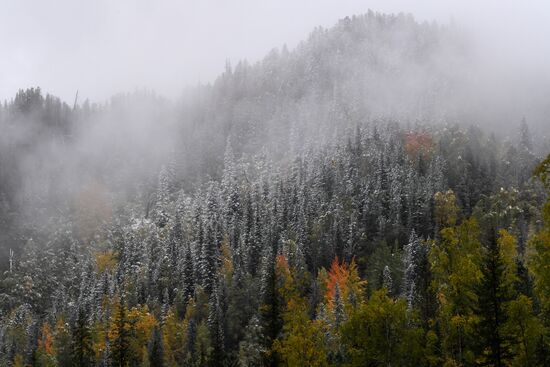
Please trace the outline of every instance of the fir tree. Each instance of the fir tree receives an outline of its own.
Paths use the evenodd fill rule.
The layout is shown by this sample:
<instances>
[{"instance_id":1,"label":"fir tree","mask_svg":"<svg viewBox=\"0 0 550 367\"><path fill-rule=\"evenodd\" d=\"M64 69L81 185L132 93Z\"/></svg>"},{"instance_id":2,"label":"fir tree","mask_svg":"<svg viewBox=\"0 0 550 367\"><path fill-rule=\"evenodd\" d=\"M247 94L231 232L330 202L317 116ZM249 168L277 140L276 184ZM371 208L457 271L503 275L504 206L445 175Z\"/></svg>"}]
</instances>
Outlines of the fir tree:
<instances>
[{"instance_id":1,"label":"fir tree","mask_svg":"<svg viewBox=\"0 0 550 367\"><path fill-rule=\"evenodd\" d=\"M111 322L112 324L109 337L111 341L110 350L113 366L118 367L126 367L130 359L130 333L127 307L122 296L120 298Z\"/></svg>"},{"instance_id":2,"label":"fir tree","mask_svg":"<svg viewBox=\"0 0 550 367\"><path fill-rule=\"evenodd\" d=\"M94 355L92 335L86 317L86 312L83 308L79 309L77 319L72 334L72 353L73 359L77 365L85 367L94 365Z\"/></svg>"},{"instance_id":3,"label":"fir tree","mask_svg":"<svg viewBox=\"0 0 550 367\"><path fill-rule=\"evenodd\" d=\"M164 349L161 331L160 331L159 327L155 327L152 334L151 338L149 342L148 351L149 367L164 367Z\"/></svg>"},{"instance_id":4,"label":"fir tree","mask_svg":"<svg viewBox=\"0 0 550 367\"><path fill-rule=\"evenodd\" d=\"M387 290L388 293L391 293L393 289L393 281L390 268L386 265L383 270L382 288Z\"/></svg>"},{"instance_id":5,"label":"fir tree","mask_svg":"<svg viewBox=\"0 0 550 367\"><path fill-rule=\"evenodd\" d=\"M264 366L264 360L266 351L263 345L263 330L261 326L259 316L258 318L255 314L250 320L247 326L244 334L244 338L239 345L239 363L244 367L260 367Z\"/></svg>"},{"instance_id":6,"label":"fir tree","mask_svg":"<svg viewBox=\"0 0 550 367\"><path fill-rule=\"evenodd\" d=\"M501 231L498 240L495 232L492 233L484 252L481 270L483 275L482 280L478 288L478 313L481 319L478 328L478 332L481 342L482 349L480 358L484 364L498 367L508 365L511 358L510 344L511 344L510 336L506 334L504 326L507 321L506 304L513 299L513 286L516 274L514 254L516 245L515 239L505 231Z\"/></svg>"}]
</instances>

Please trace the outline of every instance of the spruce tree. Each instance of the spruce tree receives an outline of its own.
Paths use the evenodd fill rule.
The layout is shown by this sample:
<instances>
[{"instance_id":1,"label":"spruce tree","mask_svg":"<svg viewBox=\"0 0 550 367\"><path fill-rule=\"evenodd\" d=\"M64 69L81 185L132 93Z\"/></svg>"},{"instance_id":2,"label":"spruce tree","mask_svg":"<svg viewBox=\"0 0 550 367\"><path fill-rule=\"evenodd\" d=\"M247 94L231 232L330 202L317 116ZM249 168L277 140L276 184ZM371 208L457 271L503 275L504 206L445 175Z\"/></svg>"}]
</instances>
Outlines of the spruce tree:
<instances>
[{"instance_id":1,"label":"spruce tree","mask_svg":"<svg viewBox=\"0 0 550 367\"><path fill-rule=\"evenodd\" d=\"M153 332L149 341L148 352L149 367L164 367L164 348L163 344L162 335L158 326L153 329Z\"/></svg>"},{"instance_id":2,"label":"spruce tree","mask_svg":"<svg viewBox=\"0 0 550 367\"><path fill-rule=\"evenodd\" d=\"M126 367L130 359L129 350L130 352L130 341L131 337L128 316L128 311L123 297L120 297L118 304L114 313L110 333L110 337L111 343L110 347L111 359L114 367Z\"/></svg>"},{"instance_id":3,"label":"spruce tree","mask_svg":"<svg viewBox=\"0 0 550 367\"><path fill-rule=\"evenodd\" d=\"M72 333L72 351L73 361L79 366L94 366L94 355L92 334L91 333L86 316L86 312L83 308L79 308L78 315Z\"/></svg>"},{"instance_id":4,"label":"spruce tree","mask_svg":"<svg viewBox=\"0 0 550 367\"><path fill-rule=\"evenodd\" d=\"M502 230L498 239L496 231L492 230L487 245L484 249L481 269L483 276L477 290L478 300L477 312L480 318L477 330L481 348L479 357L483 364L499 367L508 365L511 358L510 345L512 341L505 331L504 327L508 318L506 307L507 303L513 299L513 286L516 279L515 261L514 257L516 244L514 238L507 232Z\"/></svg>"}]
</instances>

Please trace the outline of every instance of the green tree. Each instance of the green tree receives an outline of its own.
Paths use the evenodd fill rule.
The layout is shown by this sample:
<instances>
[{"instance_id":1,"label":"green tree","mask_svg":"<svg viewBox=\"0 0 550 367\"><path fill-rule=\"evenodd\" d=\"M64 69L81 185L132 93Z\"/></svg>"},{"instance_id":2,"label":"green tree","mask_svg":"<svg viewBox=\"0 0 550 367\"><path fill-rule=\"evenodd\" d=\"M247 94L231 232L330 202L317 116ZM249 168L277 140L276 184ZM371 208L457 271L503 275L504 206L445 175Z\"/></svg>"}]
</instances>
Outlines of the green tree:
<instances>
[{"instance_id":1,"label":"green tree","mask_svg":"<svg viewBox=\"0 0 550 367\"><path fill-rule=\"evenodd\" d=\"M164 348L164 359L166 367L173 367L181 365L184 363L186 339L184 324L178 320L176 314L173 310L169 310L168 312L162 328L162 333Z\"/></svg>"},{"instance_id":2,"label":"green tree","mask_svg":"<svg viewBox=\"0 0 550 367\"><path fill-rule=\"evenodd\" d=\"M53 346L54 342L54 337L48 322L45 322L42 326L38 343L37 349L35 352L35 365L41 367L53 367L57 365L55 355L55 351Z\"/></svg>"},{"instance_id":3,"label":"green tree","mask_svg":"<svg viewBox=\"0 0 550 367\"><path fill-rule=\"evenodd\" d=\"M550 324L550 267L547 265L550 264L550 197L544 205L542 214L543 216L544 225L540 232L535 235L530 241L530 250L529 267L535 276L535 291L540 301L544 320L547 326ZM550 155L535 169L535 175L541 180L549 195L550 195Z\"/></svg>"},{"instance_id":4,"label":"green tree","mask_svg":"<svg viewBox=\"0 0 550 367\"><path fill-rule=\"evenodd\" d=\"M114 312L111 322L111 327L109 333L109 338L111 341L110 349L112 362L114 366L121 367L125 367L128 365L130 358L130 326L128 316L128 309L122 297L121 297Z\"/></svg>"},{"instance_id":5,"label":"green tree","mask_svg":"<svg viewBox=\"0 0 550 367\"><path fill-rule=\"evenodd\" d=\"M502 329L506 334L514 337L515 341L510 347L513 356L512 365L517 366L530 366L543 365L537 358L537 346L545 332L544 327L536 316L533 309L533 301L525 295L521 295L507 304L507 315L508 319Z\"/></svg>"},{"instance_id":6,"label":"green tree","mask_svg":"<svg viewBox=\"0 0 550 367\"><path fill-rule=\"evenodd\" d=\"M476 220L472 219L464 220L456 226L458 209L453 194L448 192L444 197L436 197L436 212L440 218L439 223L447 226L440 231L439 240L432 244L428 254L432 275L431 287L437 298L438 306L436 318L436 329L440 338L443 360L449 365L474 362L476 341L474 331L479 318L474 311L478 301L476 289L482 277L480 265L482 256L479 227Z\"/></svg>"},{"instance_id":7,"label":"green tree","mask_svg":"<svg viewBox=\"0 0 550 367\"><path fill-rule=\"evenodd\" d=\"M71 335L68 328L68 325L65 321L64 317L60 317L56 323L54 334L54 347L58 366L63 367L63 366L72 367L74 363L71 353Z\"/></svg>"},{"instance_id":8,"label":"green tree","mask_svg":"<svg viewBox=\"0 0 550 367\"><path fill-rule=\"evenodd\" d=\"M279 284L278 293L282 296L284 306L283 317L283 336L275 341L272 349L279 354L284 365L291 367L308 366L327 366L327 355L324 343L324 337L322 321L318 320L310 320L306 300L302 298L297 290L293 275L284 257L280 256L277 260L276 273L279 280Z\"/></svg>"},{"instance_id":9,"label":"green tree","mask_svg":"<svg viewBox=\"0 0 550 367\"><path fill-rule=\"evenodd\" d=\"M389 297L385 288L374 292L367 303L362 303L359 307L343 325L342 330L342 339L350 358L350 366L397 366L418 365L422 350L419 341L421 337L421 330L409 325L407 314L407 302L402 299L395 300Z\"/></svg>"},{"instance_id":10,"label":"green tree","mask_svg":"<svg viewBox=\"0 0 550 367\"><path fill-rule=\"evenodd\" d=\"M202 320L197 327L196 335L195 354L193 358L193 365L199 367L204 367L208 366L211 360L212 350L211 342L208 328L207 324Z\"/></svg>"},{"instance_id":11,"label":"green tree","mask_svg":"<svg viewBox=\"0 0 550 367\"><path fill-rule=\"evenodd\" d=\"M148 348L148 358L150 367L164 367L164 349L161 331L158 326L154 328Z\"/></svg>"},{"instance_id":12,"label":"green tree","mask_svg":"<svg viewBox=\"0 0 550 367\"><path fill-rule=\"evenodd\" d=\"M74 326L73 328L71 349L73 360L80 366L92 366L94 363L94 355L92 335L86 319L86 314L84 310L80 309Z\"/></svg>"},{"instance_id":13,"label":"green tree","mask_svg":"<svg viewBox=\"0 0 550 367\"><path fill-rule=\"evenodd\" d=\"M495 231L490 235L489 243L484 249L481 269L483 276L477 289L478 299L477 312L480 318L477 328L479 339L480 354L477 361L483 364L499 367L508 365L511 358L511 336L506 333L505 325L508 317L505 306L514 298L514 287L517 273L515 263L517 240L505 230L501 230L497 240Z\"/></svg>"},{"instance_id":14,"label":"green tree","mask_svg":"<svg viewBox=\"0 0 550 367\"><path fill-rule=\"evenodd\" d=\"M246 367L260 367L264 365L263 360L264 362L265 349L262 343L263 333L259 318L255 314L250 320L245 330L244 338L239 345L239 361L241 366Z\"/></svg>"},{"instance_id":15,"label":"green tree","mask_svg":"<svg viewBox=\"0 0 550 367\"><path fill-rule=\"evenodd\" d=\"M20 354L16 354L13 361L13 367L24 367L25 365L23 356Z\"/></svg>"},{"instance_id":16,"label":"green tree","mask_svg":"<svg viewBox=\"0 0 550 367\"><path fill-rule=\"evenodd\" d=\"M530 239L529 243L528 268L534 275L534 288L536 296L540 304L540 318L546 330L540 338L537 349L537 353L540 363L550 363L550 335L548 334L550 329L550 265L550 225L550 154L535 170L535 176L539 178L547 192L548 198L542 209L543 227L539 232Z\"/></svg>"}]
</instances>

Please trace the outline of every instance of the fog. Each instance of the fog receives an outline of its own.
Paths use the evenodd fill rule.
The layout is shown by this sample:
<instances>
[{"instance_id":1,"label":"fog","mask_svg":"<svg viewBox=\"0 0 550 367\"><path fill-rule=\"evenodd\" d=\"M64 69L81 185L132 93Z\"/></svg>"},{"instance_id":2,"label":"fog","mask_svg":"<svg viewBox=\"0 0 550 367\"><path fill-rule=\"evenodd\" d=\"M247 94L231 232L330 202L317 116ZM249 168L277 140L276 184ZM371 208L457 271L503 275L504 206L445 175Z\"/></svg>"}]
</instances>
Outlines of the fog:
<instances>
[{"instance_id":1,"label":"fog","mask_svg":"<svg viewBox=\"0 0 550 367\"><path fill-rule=\"evenodd\" d=\"M549 146L550 45L545 38L550 32L550 6L541 1L522 4L518 2L380 1L229 2L107 1L92 2L58 1L55 6L44 2L17 1L4 3L0 15L0 100L7 101L0 110L0 217L8 218L2 225L46 224L54 217L98 216L104 222L107 214L120 209L147 216L162 167L168 168L177 189L192 192L205 182L221 178L226 147L231 147L240 159L252 161L257 154L266 154L275 162L289 162L308 149L333 145L345 138L357 127L373 121L397 122L405 126L481 125L488 137L491 133L514 144L520 122L525 118L534 133L538 155ZM4 250L10 246L12 239L4 241Z\"/></svg>"},{"instance_id":2,"label":"fog","mask_svg":"<svg viewBox=\"0 0 550 367\"><path fill-rule=\"evenodd\" d=\"M81 98L97 102L108 100L114 94L146 87L169 98L178 98L185 86L211 82L223 71L226 58L235 63L240 60L258 61L274 47L287 46L292 49L317 26L331 27L340 18L372 10L385 13L412 13L418 21L454 22L470 34L486 64L493 70L507 75L514 74L536 73L539 78L550 79L550 43L546 41L550 30L550 4L545 1L415 1L350 1L287 1L192 1L102 0L90 2L64 0L56 1L55 6L47 2L23 0L19 1L3 1L0 19L0 100L12 99L18 89L35 86L72 103L77 89Z\"/></svg>"},{"instance_id":3,"label":"fog","mask_svg":"<svg viewBox=\"0 0 550 367\"><path fill-rule=\"evenodd\" d=\"M180 366L370 365L417 366L431 364L537 366L548 360L550 299L548 266L550 221L550 1L276 0L170 0L0 0L0 366Z\"/></svg>"},{"instance_id":4,"label":"fog","mask_svg":"<svg viewBox=\"0 0 550 367\"><path fill-rule=\"evenodd\" d=\"M276 0L0 0L0 366L399 366L450 365L548 366L550 333L550 247L550 1L462 0Z\"/></svg>"}]
</instances>

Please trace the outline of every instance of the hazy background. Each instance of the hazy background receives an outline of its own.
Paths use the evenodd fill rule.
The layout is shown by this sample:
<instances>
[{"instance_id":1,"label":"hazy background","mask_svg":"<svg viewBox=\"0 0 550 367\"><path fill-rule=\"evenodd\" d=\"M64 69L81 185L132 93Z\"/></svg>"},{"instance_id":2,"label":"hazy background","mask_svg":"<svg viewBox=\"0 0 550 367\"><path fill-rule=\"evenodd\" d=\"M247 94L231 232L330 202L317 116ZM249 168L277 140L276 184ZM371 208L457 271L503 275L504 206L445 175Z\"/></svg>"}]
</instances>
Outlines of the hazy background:
<instances>
[{"instance_id":1,"label":"hazy background","mask_svg":"<svg viewBox=\"0 0 550 367\"><path fill-rule=\"evenodd\" d=\"M1 0L0 8L0 100L11 99L20 88L38 86L72 104L76 90L80 91L80 100L87 98L95 102L103 102L115 93L147 88L170 98L178 97L184 87L212 81L224 68L226 58L235 63L240 59L259 60L271 49L286 44L290 49L306 37L316 25L332 26L338 19L349 15L365 13L369 9L385 13L410 12L420 21L454 22L472 36L488 69L506 74L533 75L542 81L550 81L550 1L447 1L439 0L421 1L285 0L269 1L247 0L232 1L106 0L89 1L57 0L54 6L51 2L23 0Z\"/></svg>"}]
</instances>

